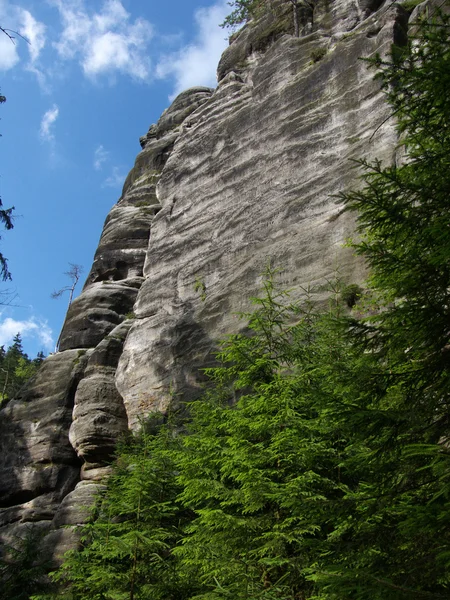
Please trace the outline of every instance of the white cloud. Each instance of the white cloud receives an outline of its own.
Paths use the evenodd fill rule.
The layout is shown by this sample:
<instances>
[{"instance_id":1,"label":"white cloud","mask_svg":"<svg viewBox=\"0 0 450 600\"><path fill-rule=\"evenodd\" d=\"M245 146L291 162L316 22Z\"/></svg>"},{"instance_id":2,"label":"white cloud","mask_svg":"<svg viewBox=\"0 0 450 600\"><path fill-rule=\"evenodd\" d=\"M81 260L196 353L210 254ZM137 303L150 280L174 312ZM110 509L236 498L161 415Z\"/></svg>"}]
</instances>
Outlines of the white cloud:
<instances>
[{"instance_id":1,"label":"white cloud","mask_svg":"<svg viewBox=\"0 0 450 600\"><path fill-rule=\"evenodd\" d=\"M59 115L59 108L55 103L52 108L47 111L44 115L41 121L40 132L41 140L50 142L54 140L54 135L52 131L52 127Z\"/></svg>"},{"instance_id":2,"label":"white cloud","mask_svg":"<svg viewBox=\"0 0 450 600\"><path fill-rule=\"evenodd\" d=\"M126 175L119 167L114 167L110 176L103 182L102 187L109 187L113 188L122 187L124 183Z\"/></svg>"},{"instance_id":3,"label":"white cloud","mask_svg":"<svg viewBox=\"0 0 450 600\"><path fill-rule=\"evenodd\" d=\"M117 73L128 75L138 80L147 80L150 75L150 62L147 48L149 42L153 35L153 26L146 20L141 18L131 21L130 16L123 6L120 0L105 0L99 13L89 13L83 0L53 0L53 4L59 11L63 25L63 29L60 39L54 45L60 57L67 60L77 58L86 76L93 78L103 74L113 75Z\"/></svg>"},{"instance_id":4,"label":"white cloud","mask_svg":"<svg viewBox=\"0 0 450 600\"><path fill-rule=\"evenodd\" d=\"M216 86L216 67L221 54L228 44L224 30L217 25L225 19L230 10L227 2L222 1L210 7L199 9L195 14L195 19L198 31L194 42L178 51L162 58L158 63L156 73L159 78L175 77L175 85L172 97L189 87L199 85Z\"/></svg>"},{"instance_id":5,"label":"white cloud","mask_svg":"<svg viewBox=\"0 0 450 600\"><path fill-rule=\"evenodd\" d=\"M110 153L104 149L103 145L99 145L96 149L94 153L94 166L95 170L101 170L103 166L104 163L108 161Z\"/></svg>"},{"instance_id":6,"label":"white cloud","mask_svg":"<svg viewBox=\"0 0 450 600\"><path fill-rule=\"evenodd\" d=\"M12 43L6 36L2 34L0 38L0 70L5 71L10 69L14 67L20 60L18 55L17 46Z\"/></svg>"},{"instance_id":7,"label":"white cloud","mask_svg":"<svg viewBox=\"0 0 450 600\"><path fill-rule=\"evenodd\" d=\"M46 42L46 38L45 34L46 28L44 24L36 20L30 12L23 9L19 9L22 24L18 32L29 41L28 48L30 59L26 69L35 75L42 90L47 91L46 75L43 70L39 65L39 59L41 52L45 46Z\"/></svg>"},{"instance_id":8,"label":"white cloud","mask_svg":"<svg viewBox=\"0 0 450 600\"><path fill-rule=\"evenodd\" d=\"M6 317L0 324L0 346L2 345L6 346L11 345L13 338L17 333L21 334L22 338L33 338L38 340L46 350L52 350L54 347L54 341L52 335L52 331L46 321L41 321L33 317L25 321L16 320L10 317Z\"/></svg>"},{"instance_id":9,"label":"white cloud","mask_svg":"<svg viewBox=\"0 0 450 600\"><path fill-rule=\"evenodd\" d=\"M18 32L27 39L29 43L28 46L30 56L30 60L32 64L36 63L42 50L44 47L46 42L45 31L45 25L35 19L29 11L21 9L21 18L22 24Z\"/></svg>"},{"instance_id":10,"label":"white cloud","mask_svg":"<svg viewBox=\"0 0 450 600\"><path fill-rule=\"evenodd\" d=\"M42 50L45 45L45 28L44 24L36 20L30 12L17 5L2 1L0 3L0 24L7 24L8 30L13 39L13 41L0 31L0 70L8 70L14 67L20 60L20 48L27 47L30 57L29 66L29 70L36 72L37 70L36 63Z\"/></svg>"}]
</instances>

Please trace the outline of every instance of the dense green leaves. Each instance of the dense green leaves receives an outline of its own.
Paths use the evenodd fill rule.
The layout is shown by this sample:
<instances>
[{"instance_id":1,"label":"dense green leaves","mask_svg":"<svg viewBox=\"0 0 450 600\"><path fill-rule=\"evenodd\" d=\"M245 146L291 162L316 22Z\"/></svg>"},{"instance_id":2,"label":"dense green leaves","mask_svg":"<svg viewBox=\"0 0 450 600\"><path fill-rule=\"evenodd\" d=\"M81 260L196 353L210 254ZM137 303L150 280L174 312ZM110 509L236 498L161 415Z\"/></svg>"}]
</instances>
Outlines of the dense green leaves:
<instances>
[{"instance_id":1,"label":"dense green leaves","mask_svg":"<svg viewBox=\"0 0 450 600\"><path fill-rule=\"evenodd\" d=\"M64 584L69 584L69 597L79 600L100 600L177 598L181 600L189 597L183 588L189 589L189 583L175 570L170 551L180 540L182 526L190 517L190 512L179 506L175 501L180 489L175 479L173 454L178 442L167 426L162 426L157 433L154 426L147 424L147 430L143 430L140 435L122 444L114 474L110 477L107 495L101 497L96 507L95 521L83 529L81 552L71 552L56 579Z\"/></svg>"},{"instance_id":2,"label":"dense green leaves","mask_svg":"<svg viewBox=\"0 0 450 600\"><path fill-rule=\"evenodd\" d=\"M21 335L16 333L11 346L5 351L3 346L0 347L0 404L14 397L27 380L28 381L36 373L45 357L43 352L39 352L35 359L30 359L27 354L23 351Z\"/></svg>"},{"instance_id":3,"label":"dense green leaves","mask_svg":"<svg viewBox=\"0 0 450 600\"><path fill-rule=\"evenodd\" d=\"M0 560L0 600L28 600L30 595L45 590L48 586L46 575L50 567L50 562L40 554L40 543L42 536L39 531L27 526L22 532L22 536L14 539L12 545L5 545Z\"/></svg>"},{"instance_id":4,"label":"dense green leaves","mask_svg":"<svg viewBox=\"0 0 450 600\"><path fill-rule=\"evenodd\" d=\"M233 10L225 19L221 26L233 29L242 25L252 18L258 15L259 11L263 10L265 0L231 0L228 4Z\"/></svg>"}]
</instances>

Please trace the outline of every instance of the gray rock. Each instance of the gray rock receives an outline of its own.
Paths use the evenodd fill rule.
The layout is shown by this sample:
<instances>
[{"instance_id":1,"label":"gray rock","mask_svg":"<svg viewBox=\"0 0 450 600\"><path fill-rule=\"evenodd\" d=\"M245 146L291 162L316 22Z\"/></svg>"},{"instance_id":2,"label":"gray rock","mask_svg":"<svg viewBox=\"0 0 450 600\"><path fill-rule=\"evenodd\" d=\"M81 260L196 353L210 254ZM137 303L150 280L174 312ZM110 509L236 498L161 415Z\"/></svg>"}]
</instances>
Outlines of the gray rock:
<instances>
[{"instance_id":1,"label":"gray rock","mask_svg":"<svg viewBox=\"0 0 450 600\"><path fill-rule=\"evenodd\" d=\"M63 351L70 348L92 348L102 341L115 327L123 321L127 313L131 312L137 295L138 288L141 283L139 279L128 280L118 282L105 280L101 283L92 284L84 289L82 294L73 301L68 311L65 324L60 338L59 349Z\"/></svg>"},{"instance_id":2,"label":"gray rock","mask_svg":"<svg viewBox=\"0 0 450 600\"><path fill-rule=\"evenodd\" d=\"M10 542L29 526L40 528L43 522L48 528L63 498L73 490L79 478L80 462L68 439L76 389L85 369L89 353L80 354L76 349L48 356L37 374L13 401L0 411L0 541Z\"/></svg>"},{"instance_id":3,"label":"gray rock","mask_svg":"<svg viewBox=\"0 0 450 600\"><path fill-rule=\"evenodd\" d=\"M188 116L208 100L211 96L214 90L206 87L193 87L179 94L175 99L169 108L164 111L157 124L151 125L147 134L140 138L141 147L145 149L148 143L169 136L186 120ZM154 154L158 155L160 153L156 153L152 150ZM154 148L160 146L151 146Z\"/></svg>"},{"instance_id":4,"label":"gray rock","mask_svg":"<svg viewBox=\"0 0 450 600\"><path fill-rule=\"evenodd\" d=\"M128 429L127 416L122 399L115 385L115 371L131 322L130 318L138 290L143 280L143 267L149 240L151 223L160 207L156 194L156 185L166 161L181 130L181 123L210 97L212 92L209 88L195 88L181 95L150 131L146 143L125 183L122 197L107 217L92 268L80 296L74 300L68 312L60 338L59 353L46 359L36 379L26 386L19 397L0 412L0 540L8 543L31 526L45 530L44 550L57 564L65 551L77 543L77 525L84 522L97 492L110 472L110 464L117 440Z\"/></svg>"},{"instance_id":5,"label":"gray rock","mask_svg":"<svg viewBox=\"0 0 450 600\"><path fill-rule=\"evenodd\" d=\"M396 131L378 84L359 57L388 51L393 41L404 42L407 13L395 4L380 8L378 0L338 0L317 3L314 15L301 10L301 38L294 38L290 3L272 2L273 13L245 27L234 39L219 63L217 89L193 88L180 94L141 140L142 148L125 182L122 195L106 219L94 261L81 295L71 304L60 339L60 352L46 360L37 376L0 413L0 540L11 541L31 526L46 534L42 546L58 564L64 551L77 544L77 526L87 520L90 506L111 470L109 466L118 437L152 411L165 409L172 403L194 399L202 393L203 367L211 363L218 339L244 326L235 314L251 309L250 297L259 293L266 263L281 268L280 284L292 290L292 300L300 300L304 286L320 284L337 274L352 284L365 277L365 265L341 244L354 229L354 220L335 203L334 194L359 184L350 158L377 157L389 162L396 160ZM316 296L320 302L327 296L323 291Z\"/></svg>"},{"instance_id":6,"label":"gray rock","mask_svg":"<svg viewBox=\"0 0 450 600\"><path fill-rule=\"evenodd\" d=\"M114 379L115 371L122 349L125 338L131 325L131 321L125 321L104 338L93 352L89 360L84 379L78 385L73 413L73 420L69 434L70 441L77 454L96 471L102 466L110 464L117 441L128 429L127 417L122 399L116 388ZM84 478L87 479L88 466L84 465Z\"/></svg>"},{"instance_id":7,"label":"gray rock","mask_svg":"<svg viewBox=\"0 0 450 600\"><path fill-rule=\"evenodd\" d=\"M1 505L6 507L26 502L50 491L64 494L63 488L72 487L78 475L80 464L68 439L68 433L71 422L76 387L81 378L88 359L88 354L80 355L76 349L48 357L35 377L19 395L0 411L0 487Z\"/></svg>"},{"instance_id":8,"label":"gray rock","mask_svg":"<svg viewBox=\"0 0 450 600\"><path fill-rule=\"evenodd\" d=\"M52 522L52 528L57 530L64 526L79 526L88 522L92 517L92 508L95 504L96 496L107 488L104 484L87 481L80 481L77 485L74 490L67 494L61 503L56 514Z\"/></svg>"},{"instance_id":9,"label":"gray rock","mask_svg":"<svg viewBox=\"0 0 450 600\"><path fill-rule=\"evenodd\" d=\"M138 206L119 204L113 207L106 220L98 248L96 252L93 265L86 282L85 288L94 283L106 281L119 281L142 276L142 270L150 232L150 224L155 213L159 210L159 206L154 195L147 191L147 195L142 194L135 200Z\"/></svg>"},{"instance_id":10,"label":"gray rock","mask_svg":"<svg viewBox=\"0 0 450 600\"><path fill-rule=\"evenodd\" d=\"M248 26L224 54L219 86L211 98L189 116L190 127L183 129L164 168L156 189L162 208L153 220L144 271L145 280L139 291L134 310L138 318L130 330L116 374L117 387L124 401L132 427L144 413L163 409L178 398L193 399L201 393L202 375L200 368L208 362L217 339L243 326L235 314L250 309L250 296L259 294L262 274L268 261L282 269L281 284L292 290L293 299L300 299L303 288L334 277L338 266L342 277L352 282L364 278L364 265L341 245L354 229L353 217L341 211L333 195L358 184L352 158L375 156L390 162L395 158L396 136L392 121L385 121L389 111L373 75L359 57L388 51L402 14L396 6L385 9L364 20L358 7L358 20L349 35L344 35L350 26L343 13L348 2L338 2L323 10L315 31L298 39L284 33L262 50L254 51L252 27ZM227 59L233 45L243 44L247 57L245 66L233 71L237 58Z\"/></svg>"}]
</instances>

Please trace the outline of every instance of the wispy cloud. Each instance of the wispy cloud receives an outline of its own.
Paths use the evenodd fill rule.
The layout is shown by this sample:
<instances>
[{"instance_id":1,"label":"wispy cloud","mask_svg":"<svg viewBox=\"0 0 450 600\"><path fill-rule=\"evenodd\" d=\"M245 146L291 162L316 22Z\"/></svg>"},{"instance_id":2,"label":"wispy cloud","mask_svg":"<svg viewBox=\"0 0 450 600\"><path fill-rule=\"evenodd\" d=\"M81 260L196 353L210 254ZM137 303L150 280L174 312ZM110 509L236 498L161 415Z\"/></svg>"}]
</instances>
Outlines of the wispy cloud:
<instances>
[{"instance_id":1,"label":"wispy cloud","mask_svg":"<svg viewBox=\"0 0 450 600\"><path fill-rule=\"evenodd\" d=\"M122 187L124 183L126 175L123 170L118 167L113 167L111 175L103 182L102 187L106 187L115 188Z\"/></svg>"},{"instance_id":2,"label":"wispy cloud","mask_svg":"<svg viewBox=\"0 0 450 600\"><path fill-rule=\"evenodd\" d=\"M157 31L147 18L132 16L126 9L124 0L47 0L58 12L60 19L59 30L45 25L34 14L17 3L6 0L0 0L0 23L6 23L30 41L28 45L17 35L16 46L5 36L0 36L0 71L12 70L22 59L24 69L35 74L42 89L48 93L50 83L62 73L61 64L70 60L78 63L84 75L93 81L106 77L109 82L116 82L119 76L129 77L139 82L148 82L156 78L173 80L173 96L183 90L194 85L205 85L214 86L216 82L216 66L221 53L226 46L226 34L219 26L229 11L227 0L218 0L211 6L198 9L194 15L196 32L193 42L182 46L182 32L168 33ZM172 48L178 43L178 51L165 53L160 50L159 55L151 43L156 37L159 43L159 48L166 47L169 42ZM24 52L29 55L26 61Z\"/></svg>"},{"instance_id":3,"label":"wispy cloud","mask_svg":"<svg viewBox=\"0 0 450 600\"><path fill-rule=\"evenodd\" d=\"M1 321L0 322L0 346L2 345L6 346L11 344L14 336L19 332L23 338L33 338L41 343L43 348L47 350L52 350L54 347L54 340L52 334L53 333L47 322L33 317L27 320L21 321L8 317Z\"/></svg>"},{"instance_id":4,"label":"wispy cloud","mask_svg":"<svg viewBox=\"0 0 450 600\"><path fill-rule=\"evenodd\" d=\"M105 162L109 160L110 153L102 146L104 145L99 145L96 149L94 153L94 166L95 170L101 170Z\"/></svg>"},{"instance_id":5,"label":"wispy cloud","mask_svg":"<svg viewBox=\"0 0 450 600\"><path fill-rule=\"evenodd\" d=\"M42 51L46 44L46 26L41 22L37 21L31 13L24 9L19 9L21 25L18 32L30 43L27 44L29 55L29 59L28 63L24 68L35 75L42 90L48 91L45 72L40 63L39 59Z\"/></svg>"},{"instance_id":6,"label":"wispy cloud","mask_svg":"<svg viewBox=\"0 0 450 600\"><path fill-rule=\"evenodd\" d=\"M45 30L45 25L37 20L30 12L17 5L8 3L4 1L0 1L0 22L5 26L10 28L13 41L3 34L0 37L0 70L9 70L18 64L20 60L20 47L27 47L29 55L29 62L26 68L43 76L42 72L38 68L37 64L40 54L46 43Z\"/></svg>"},{"instance_id":7,"label":"wispy cloud","mask_svg":"<svg viewBox=\"0 0 450 600\"><path fill-rule=\"evenodd\" d=\"M45 32L46 28L44 24L36 20L28 10L21 9L21 18L22 24L18 32L27 39L29 43L28 46L31 64L35 64L39 58L40 54L46 43Z\"/></svg>"},{"instance_id":8,"label":"wispy cloud","mask_svg":"<svg viewBox=\"0 0 450 600\"><path fill-rule=\"evenodd\" d=\"M153 36L153 28L150 22L141 18L132 21L129 14L125 9L120 0L105 0L99 12L88 11L84 0L52 0L52 4L58 9L63 25L63 30L59 39L54 45L61 59L78 59L85 75L92 78L103 74L112 75L119 73L128 75L137 80L147 80L150 76L150 62L147 49L150 41Z\"/></svg>"},{"instance_id":9,"label":"wispy cloud","mask_svg":"<svg viewBox=\"0 0 450 600\"><path fill-rule=\"evenodd\" d=\"M43 141L51 142L54 141L54 134L52 128L59 115L59 108L55 103L44 115L41 121L40 130L40 136Z\"/></svg>"},{"instance_id":10,"label":"wispy cloud","mask_svg":"<svg viewBox=\"0 0 450 600\"><path fill-rule=\"evenodd\" d=\"M7 37L2 35L0 38L0 70L6 71L14 67L20 60L18 55L17 48Z\"/></svg>"},{"instance_id":11,"label":"wispy cloud","mask_svg":"<svg viewBox=\"0 0 450 600\"><path fill-rule=\"evenodd\" d=\"M172 77L176 80L172 97L185 89L197 85L216 86L216 67L221 54L227 45L226 36L223 29L218 26L230 11L227 1L221 0L220 2L210 7L200 9L194 14L197 27L197 34L193 43L182 48L177 52L164 56L159 62L156 69L156 73L159 78L167 78Z\"/></svg>"}]
</instances>

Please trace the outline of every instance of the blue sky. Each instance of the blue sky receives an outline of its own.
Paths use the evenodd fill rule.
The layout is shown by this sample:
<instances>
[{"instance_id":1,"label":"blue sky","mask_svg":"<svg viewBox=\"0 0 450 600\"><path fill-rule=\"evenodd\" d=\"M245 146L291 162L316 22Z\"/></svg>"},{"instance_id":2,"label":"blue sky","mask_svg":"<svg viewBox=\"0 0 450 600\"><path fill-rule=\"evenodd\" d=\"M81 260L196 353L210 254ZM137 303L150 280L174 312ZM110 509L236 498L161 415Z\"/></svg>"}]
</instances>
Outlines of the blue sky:
<instances>
[{"instance_id":1,"label":"blue sky","mask_svg":"<svg viewBox=\"0 0 450 600\"><path fill-rule=\"evenodd\" d=\"M195 85L215 86L215 73L220 54L226 46L226 32L217 26L230 10L225 0L174 0L164 2L151 0L0 0L0 26L17 31L29 40L29 45L16 35L15 46L4 34L0 35L0 90L8 100L0 106L0 195L5 207L15 206L15 229L1 234L0 250L8 259L13 281L0 284L0 291L10 290L15 295L11 306L0 306L0 345L9 345L16 332L22 333L25 351L32 357L41 349L46 353L53 350L66 312L67 296L55 301L49 295L70 282L64 274L73 262L84 267L83 283L89 270L106 215L120 195L123 182L140 149L139 140L179 91Z\"/></svg>"}]
</instances>

